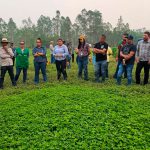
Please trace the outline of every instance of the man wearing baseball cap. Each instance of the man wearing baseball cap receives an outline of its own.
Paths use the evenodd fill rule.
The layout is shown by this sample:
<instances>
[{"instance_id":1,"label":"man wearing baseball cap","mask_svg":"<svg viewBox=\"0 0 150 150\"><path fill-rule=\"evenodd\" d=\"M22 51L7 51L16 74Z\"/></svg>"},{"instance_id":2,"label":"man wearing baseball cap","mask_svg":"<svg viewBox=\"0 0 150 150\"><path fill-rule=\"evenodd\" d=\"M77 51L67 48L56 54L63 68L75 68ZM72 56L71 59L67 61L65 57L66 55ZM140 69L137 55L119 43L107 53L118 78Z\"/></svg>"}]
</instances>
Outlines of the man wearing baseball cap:
<instances>
[{"instance_id":1,"label":"man wearing baseball cap","mask_svg":"<svg viewBox=\"0 0 150 150\"><path fill-rule=\"evenodd\" d=\"M3 38L1 42L2 47L0 49L0 58L1 62L0 63L1 69L0 84L0 89L3 89L3 85L6 72L8 71L11 81L13 86L16 86L16 83L14 77L13 64L13 60L14 54L11 48L8 47L8 43L9 43L7 39L5 38Z\"/></svg>"},{"instance_id":2,"label":"man wearing baseball cap","mask_svg":"<svg viewBox=\"0 0 150 150\"><path fill-rule=\"evenodd\" d=\"M117 84L120 85L121 83L122 74L124 73L124 66L126 66L127 74L127 78L128 82L127 85L131 85L132 81L132 72L135 60L136 47L133 43L133 39L134 39L132 35L129 35L127 38L127 44L123 46L123 47L120 52L120 56L121 64L120 62L117 78Z\"/></svg>"}]
</instances>

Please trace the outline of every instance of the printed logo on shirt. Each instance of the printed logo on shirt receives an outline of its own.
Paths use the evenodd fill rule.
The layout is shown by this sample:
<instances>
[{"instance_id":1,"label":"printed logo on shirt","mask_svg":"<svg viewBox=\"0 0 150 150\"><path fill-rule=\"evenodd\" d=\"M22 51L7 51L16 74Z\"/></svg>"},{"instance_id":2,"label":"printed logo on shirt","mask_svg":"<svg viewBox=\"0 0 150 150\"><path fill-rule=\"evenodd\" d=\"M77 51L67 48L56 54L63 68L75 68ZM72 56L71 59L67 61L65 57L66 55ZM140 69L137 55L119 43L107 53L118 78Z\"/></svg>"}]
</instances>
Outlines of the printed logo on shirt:
<instances>
[{"instance_id":1,"label":"printed logo on shirt","mask_svg":"<svg viewBox=\"0 0 150 150\"><path fill-rule=\"evenodd\" d=\"M125 47L123 51L123 53L127 55L128 53L129 55L130 49L127 47Z\"/></svg>"},{"instance_id":2,"label":"printed logo on shirt","mask_svg":"<svg viewBox=\"0 0 150 150\"><path fill-rule=\"evenodd\" d=\"M101 45L101 49L104 49L104 45Z\"/></svg>"}]
</instances>

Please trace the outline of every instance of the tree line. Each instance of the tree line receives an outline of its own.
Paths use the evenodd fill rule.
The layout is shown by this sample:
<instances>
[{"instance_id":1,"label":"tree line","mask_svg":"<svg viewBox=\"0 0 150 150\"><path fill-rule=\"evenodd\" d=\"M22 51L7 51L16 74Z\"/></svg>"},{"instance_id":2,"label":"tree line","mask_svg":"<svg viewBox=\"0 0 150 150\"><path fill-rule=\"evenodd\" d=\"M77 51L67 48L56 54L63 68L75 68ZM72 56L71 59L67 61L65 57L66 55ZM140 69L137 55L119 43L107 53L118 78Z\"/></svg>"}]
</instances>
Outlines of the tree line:
<instances>
[{"instance_id":1,"label":"tree line","mask_svg":"<svg viewBox=\"0 0 150 150\"><path fill-rule=\"evenodd\" d=\"M8 22L7 22L1 18L0 19L0 38L4 37L8 37L9 41L14 42L16 46L18 45L20 40L23 39L25 42L27 47L32 48L34 47L36 38L39 37L43 40L43 44L46 46L49 46L49 42L52 41L56 42L56 40L60 37L62 37L65 41L70 42L71 42L73 46L76 46L78 42L79 35L83 34L87 37L87 41L91 44L93 44L97 42L101 34L105 34L107 37L107 41L110 45L111 46L116 46L121 38L122 33L126 32L131 34L135 37L135 41L142 37L143 30L147 30L145 28L137 30L131 30L128 23L124 23L122 16L119 17L116 27L113 27L110 22L104 22L103 19L102 14L100 11L96 10L95 11L83 9L77 16L75 22L73 23L69 17L65 17L61 15L60 11L56 11L56 13L55 17L51 18L49 16L45 16L41 15L38 20L36 24L33 23L30 17L26 19L22 20L22 26L19 28L11 17Z\"/></svg>"}]
</instances>

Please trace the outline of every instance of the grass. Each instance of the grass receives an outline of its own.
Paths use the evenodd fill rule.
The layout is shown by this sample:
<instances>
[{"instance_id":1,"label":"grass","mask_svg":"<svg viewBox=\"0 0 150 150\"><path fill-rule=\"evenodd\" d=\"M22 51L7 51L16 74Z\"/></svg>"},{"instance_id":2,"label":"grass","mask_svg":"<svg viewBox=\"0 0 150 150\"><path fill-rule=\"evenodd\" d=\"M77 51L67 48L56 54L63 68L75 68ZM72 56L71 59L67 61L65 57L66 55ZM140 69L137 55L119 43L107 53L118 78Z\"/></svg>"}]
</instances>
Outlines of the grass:
<instances>
[{"instance_id":1,"label":"grass","mask_svg":"<svg viewBox=\"0 0 150 150\"><path fill-rule=\"evenodd\" d=\"M119 150L121 149L146 150L150 149L150 85L144 86L138 86L134 84L129 87L125 86L126 80L123 80L123 86L116 86L115 82L112 78L115 68L115 64L113 61L110 66L110 79L106 83L100 84L93 83L94 77L93 67L91 63L89 66L90 81L86 82L87 81L78 80L76 76L77 72L77 68L76 64L73 64L72 69L68 73L69 78L67 82L60 82L56 81L56 70L54 65L48 65L47 70L49 81L48 83L41 83L38 85L33 85L34 71L33 64L31 64L28 77L29 79L26 85L22 85L21 78L16 88L11 88L7 75L4 90L0 92L0 149L51 149L58 150L56 149L77 150L97 150L102 149L107 150L112 149Z\"/></svg>"}]
</instances>

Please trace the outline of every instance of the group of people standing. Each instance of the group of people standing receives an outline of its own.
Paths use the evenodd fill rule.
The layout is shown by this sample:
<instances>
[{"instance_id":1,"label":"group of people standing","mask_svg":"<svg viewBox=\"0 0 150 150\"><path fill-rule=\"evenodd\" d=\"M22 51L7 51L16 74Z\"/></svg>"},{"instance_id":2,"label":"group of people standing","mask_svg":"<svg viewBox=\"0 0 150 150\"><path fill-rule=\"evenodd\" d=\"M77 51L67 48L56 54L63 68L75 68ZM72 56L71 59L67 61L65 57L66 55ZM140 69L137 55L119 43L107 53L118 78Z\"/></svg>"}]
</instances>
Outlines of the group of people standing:
<instances>
[{"instance_id":1,"label":"group of people standing","mask_svg":"<svg viewBox=\"0 0 150 150\"><path fill-rule=\"evenodd\" d=\"M0 79L0 89L3 89L4 80L6 72L8 71L11 81L13 86L16 86L16 84L20 75L20 74L23 69L23 82L25 83L27 79L27 70L29 66L29 49L24 47L25 44L24 41L21 41L20 43L20 47L14 50L12 46L14 44L11 44L9 48L8 43L9 43L8 40L5 38L3 38L1 42L2 47L0 49L0 66L1 70ZM16 75L14 75L14 67L15 57L16 59Z\"/></svg>"},{"instance_id":2,"label":"group of people standing","mask_svg":"<svg viewBox=\"0 0 150 150\"><path fill-rule=\"evenodd\" d=\"M136 81L136 84L141 84L141 72L144 67L144 80L143 84L145 85L148 84L149 77L150 63L150 33L148 32L144 32L143 37L143 39L140 39L136 45L134 43L134 38L132 35L124 34L123 33L122 39L123 39L120 43L118 47L118 54L116 58L117 63L117 67L116 71L114 75L114 78L116 78L119 85L121 84L121 79L124 73L124 78L127 78L128 80L128 85L131 85L132 81L132 72L134 65L135 61L137 64L135 77Z\"/></svg>"},{"instance_id":3,"label":"group of people standing","mask_svg":"<svg viewBox=\"0 0 150 150\"><path fill-rule=\"evenodd\" d=\"M136 61L137 65L136 70L136 84L141 84L141 72L144 67L144 85L148 84L149 77L150 63L150 33L148 32L144 32L143 37L143 38L138 41L137 45L134 44L134 37L125 33L122 37L122 41L119 43L118 50L117 59L116 57L117 64L116 73L115 71L114 77L117 81L117 85L121 85L121 80L124 73L124 78L127 78L127 85L131 85L133 80L132 77L132 73L135 61ZM110 55L113 52L109 52L109 47L106 41L106 35L102 34L98 43L94 44L94 48L92 48L93 56L95 56L94 69L95 67L95 82L105 82L106 78L108 78L109 53ZM88 55L89 57L91 51L89 46L86 42L84 36L80 36L78 49L75 50L77 54L78 68L79 68L78 77L81 78L82 72L83 69L84 71L84 79L88 81Z\"/></svg>"},{"instance_id":4,"label":"group of people standing","mask_svg":"<svg viewBox=\"0 0 150 150\"><path fill-rule=\"evenodd\" d=\"M150 60L150 32L144 32L143 39L139 40L137 46L133 43L134 37L131 35L123 34L122 39L123 39L120 43L118 47L118 54L116 59L117 63L116 74L115 72L114 77L117 81L117 84L120 85L123 74L126 79L128 80L127 84L130 85L132 84L132 72L134 65L135 59L137 63L136 74L136 83L139 84L141 83L141 71L144 67L144 85L148 83L149 78ZM77 48L75 48L75 52L77 56L78 72L78 78L82 80L82 74L84 70L84 80L89 81L88 69L89 57L92 51L95 60L94 64L95 72L95 82L99 83L101 82L105 82L106 78L108 78L108 65L109 63L108 58L110 53L109 52L109 47L106 41L106 37L103 33L100 38L98 43L94 44L94 48L90 47L92 46L86 42L85 36L81 35L79 38L79 43ZM29 49L25 47L25 42L20 40L20 47L13 50L13 48L8 46L9 42L6 38L3 38L1 42L2 47L0 49L0 66L1 70L0 79L0 89L3 89L3 85L6 72L8 71L13 86L15 86L19 78L21 71L23 71L23 83L26 83L27 77L27 72L29 65ZM62 74L64 80L67 80L67 75L66 66L68 61L72 55L74 60L74 54L71 54L69 46L65 45L63 39L59 38L55 47L53 46L53 42L50 43L51 59L51 63L55 63L57 72L57 79L60 80ZM39 37L36 41L36 47L32 51L34 58L34 64L35 72L34 83L37 84L39 83L39 74L41 70L44 82L47 82L46 66L47 64L46 48L42 46L42 41ZM13 68L14 64L14 59L15 60L16 72L15 76Z\"/></svg>"},{"instance_id":5,"label":"group of people standing","mask_svg":"<svg viewBox=\"0 0 150 150\"><path fill-rule=\"evenodd\" d=\"M23 83L26 83L27 79L27 73L29 66L29 54L30 52L28 48L25 48L25 43L24 41L20 41L20 47L15 49L15 52L9 45L9 43L7 39L5 38L3 38L1 42L2 47L0 49L0 68L1 72L0 77L0 89L3 89L5 75L8 70L8 72L13 86L14 86L18 85L16 84L19 78L21 71L23 71ZM48 82L47 81L46 67L47 63L46 48L42 46L42 41L39 37L36 41L36 46L32 51L32 53L34 57L34 68L35 70L34 83L37 84L39 83L39 78L40 70L42 73L44 82ZM52 51L52 56L51 56L53 60L51 61L55 61L56 65L57 73L57 79L60 80L61 74L62 72L64 80L67 80L66 65L66 59L69 53L66 45L64 45L64 41L62 39L58 39L57 44ZM16 75L14 75L14 59L15 61L16 71Z\"/></svg>"}]
</instances>

